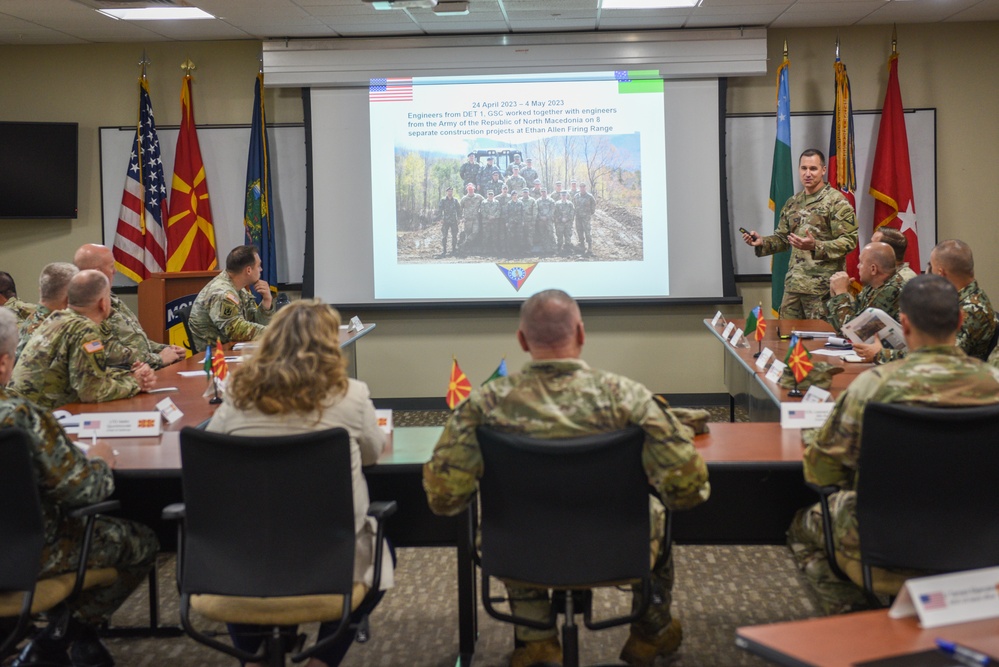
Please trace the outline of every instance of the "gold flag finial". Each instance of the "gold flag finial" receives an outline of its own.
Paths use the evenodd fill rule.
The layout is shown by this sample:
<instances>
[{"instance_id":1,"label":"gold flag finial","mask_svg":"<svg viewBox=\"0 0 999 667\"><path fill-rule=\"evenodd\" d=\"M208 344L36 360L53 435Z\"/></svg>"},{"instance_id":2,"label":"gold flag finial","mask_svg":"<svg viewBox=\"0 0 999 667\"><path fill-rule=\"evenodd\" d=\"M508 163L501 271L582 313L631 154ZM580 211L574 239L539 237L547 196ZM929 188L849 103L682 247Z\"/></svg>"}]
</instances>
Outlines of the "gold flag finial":
<instances>
[{"instance_id":1,"label":"gold flag finial","mask_svg":"<svg viewBox=\"0 0 999 667\"><path fill-rule=\"evenodd\" d=\"M144 48L142 55L142 57L138 64L140 67L140 75L142 79L146 78L146 67L152 63L148 60L147 55Z\"/></svg>"},{"instance_id":2,"label":"gold flag finial","mask_svg":"<svg viewBox=\"0 0 999 667\"><path fill-rule=\"evenodd\" d=\"M891 43L891 51L894 56L897 52L897 28L896 24L893 24L892 38Z\"/></svg>"},{"instance_id":3,"label":"gold flag finial","mask_svg":"<svg viewBox=\"0 0 999 667\"><path fill-rule=\"evenodd\" d=\"M786 60L788 57L788 45L787 40L785 37L783 44L783 58Z\"/></svg>"},{"instance_id":4,"label":"gold flag finial","mask_svg":"<svg viewBox=\"0 0 999 667\"><path fill-rule=\"evenodd\" d=\"M194 69L196 69L196 65L188 57L180 66L181 69L184 70L186 75L189 76Z\"/></svg>"},{"instance_id":5,"label":"gold flag finial","mask_svg":"<svg viewBox=\"0 0 999 667\"><path fill-rule=\"evenodd\" d=\"M835 57L838 62L840 59L840 39L838 35L837 35L836 39L835 48Z\"/></svg>"}]
</instances>

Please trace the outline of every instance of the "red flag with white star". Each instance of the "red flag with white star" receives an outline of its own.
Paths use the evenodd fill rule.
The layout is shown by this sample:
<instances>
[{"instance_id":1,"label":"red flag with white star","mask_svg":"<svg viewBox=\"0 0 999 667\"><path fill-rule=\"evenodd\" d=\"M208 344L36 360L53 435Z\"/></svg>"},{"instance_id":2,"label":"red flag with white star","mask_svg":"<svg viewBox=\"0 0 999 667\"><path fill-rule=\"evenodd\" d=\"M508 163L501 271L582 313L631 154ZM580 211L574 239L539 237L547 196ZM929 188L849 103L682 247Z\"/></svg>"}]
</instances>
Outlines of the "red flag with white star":
<instances>
[{"instance_id":1,"label":"red flag with white star","mask_svg":"<svg viewBox=\"0 0 999 667\"><path fill-rule=\"evenodd\" d=\"M874 230L886 226L900 230L906 237L908 243L904 259L915 272L921 271L907 136L897 71L897 54L893 54L889 59L889 79L880 123L869 192L875 198L874 217Z\"/></svg>"}]
</instances>

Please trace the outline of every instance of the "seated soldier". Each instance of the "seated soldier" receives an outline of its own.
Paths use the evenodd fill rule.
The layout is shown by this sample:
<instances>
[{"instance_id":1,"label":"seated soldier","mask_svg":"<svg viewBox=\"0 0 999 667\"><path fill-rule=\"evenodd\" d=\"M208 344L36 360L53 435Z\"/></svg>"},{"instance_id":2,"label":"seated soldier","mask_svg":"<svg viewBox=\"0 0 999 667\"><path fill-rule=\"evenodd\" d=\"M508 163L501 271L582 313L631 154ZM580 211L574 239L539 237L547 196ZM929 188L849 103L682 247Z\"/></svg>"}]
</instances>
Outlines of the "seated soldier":
<instances>
[{"instance_id":1,"label":"seated soldier","mask_svg":"<svg viewBox=\"0 0 999 667\"><path fill-rule=\"evenodd\" d=\"M110 463L114 462L113 450L105 443L97 443L90 448L89 457L73 444L54 417L28 400L15 396L3 387L10 378L17 339L16 319L12 314L0 308L0 428L20 428L28 432L45 528L40 577L76 571L83 539L84 519L68 518L67 509L101 501L109 497L115 488ZM31 665L73 665L79 667L113 667L115 661L97 636L97 628L109 621L112 614L146 578L154 563L158 548L156 535L146 526L123 519L101 516L96 521L88 562L90 568L114 567L119 574L110 586L94 588L83 592L72 604L72 618L65 636L54 636L49 625L26 646L12 664L16 667Z\"/></svg>"},{"instance_id":2,"label":"seated soldier","mask_svg":"<svg viewBox=\"0 0 999 667\"><path fill-rule=\"evenodd\" d=\"M17 292L15 283L11 275L4 271L0 271L0 305L14 313L20 326L36 309L36 305L22 301L17 296Z\"/></svg>"},{"instance_id":3,"label":"seated soldier","mask_svg":"<svg viewBox=\"0 0 999 667\"><path fill-rule=\"evenodd\" d=\"M68 290L68 308L52 314L40 325L22 352L11 378L10 387L20 396L49 409L69 403L109 401L132 396L155 387L156 378L149 366L138 361L130 368L116 368L107 363L100 325L111 313L110 283L103 273L93 270L81 271L72 278Z\"/></svg>"},{"instance_id":4,"label":"seated soldier","mask_svg":"<svg viewBox=\"0 0 999 667\"><path fill-rule=\"evenodd\" d=\"M960 407L999 403L999 370L968 356L955 345L962 318L957 291L944 277L921 274L909 281L902 292L900 318L909 352L905 359L875 367L859 375L838 398L832 412L820 429L803 431L805 480L821 486L838 486L842 490L829 497L837 556L858 561L859 555L856 515L856 486L863 414L867 403L909 403L937 407ZM817 504L797 512L788 532L788 542L798 565L817 594L826 613L841 613L864 607L867 602L862 590L849 581L842 581L831 571L824 547L821 506Z\"/></svg>"},{"instance_id":5,"label":"seated soldier","mask_svg":"<svg viewBox=\"0 0 999 667\"><path fill-rule=\"evenodd\" d=\"M155 369L171 364L186 357L186 351L181 347L151 341L141 326L137 317L119 297L111 292L111 314L102 322L101 328L105 343L114 349L109 353L113 363L144 363ZM74 264L81 270L91 269L100 271L107 277L109 282L113 281L115 273L115 263L112 250L103 245L93 244L85 244L78 249L74 257Z\"/></svg>"},{"instance_id":6,"label":"seated soldier","mask_svg":"<svg viewBox=\"0 0 999 667\"><path fill-rule=\"evenodd\" d=\"M273 314L273 295L267 282L261 279L261 260L254 245L245 245L234 248L227 257L225 270L210 281L199 293L192 306L188 320L193 350L199 351L218 340L222 342L253 340L260 335ZM251 293L251 289L262 297L259 307Z\"/></svg>"},{"instance_id":7,"label":"seated soldier","mask_svg":"<svg viewBox=\"0 0 999 667\"><path fill-rule=\"evenodd\" d=\"M22 323L19 328L19 341L15 355L15 363L30 338L43 321L53 312L67 308L68 304L68 289L70 280L78 273L77 267L72 264L63 262L46 264L39 278L39 288L40 302L37 310Z\"/></svg>"},{"instance_id":8,"label":"seated soldier","mask_svg":"<svg viewBox=\"0 0 999 667\"><path fill-rule=\"evenodd\" d=\"M647 388L625 377L590 368L580 357L585 337L579 306L566 292L549 289L532 296L522 305L517 340L532 359L521 373L493 380L476 390L455 409L435 447L431 460L424 466L424 485L431 510L440 515L456 515L468 506L476 492L483 465L475 430L479 425L547 438L561 438L613 431L635 424L646 432L643 457L649 480L672 511L686 509L704 502L710 494L706 465L691 443L691 431L665 406L657 402ZM654 587L662 593L652 601L645 616L633 624L620 658L632 666L651 666L657 656L673 654L683 638L680 624L670 613L673 572L672 557L663 555L663 507L657 498L650 497ZM511 667L525 667L534 663L561 662L561 648L554 629L538 630L516 625L516 647L510 661ZM546 620L551 613L548 590L507 585L512 612L519 616Z\"/></svg>"},{"instance_id":9,"label":"seated soldier","mask_svg":"<svg viewBox=\"0 0 999 667\"><path fill-rule=\"evenodd\" d=\"M830 290L831 298L826 302L827 320L839 333L844 325L868 308L878 308L894 319L898 319L898 304L903 282L895 270L895 257L892 248L885 243L873 242L865 246L859 254L858 270L860 282L865 286L855 298L849 293L850 275L842 271L834 273L830 278Z\"/></svg>"}]
</instances>

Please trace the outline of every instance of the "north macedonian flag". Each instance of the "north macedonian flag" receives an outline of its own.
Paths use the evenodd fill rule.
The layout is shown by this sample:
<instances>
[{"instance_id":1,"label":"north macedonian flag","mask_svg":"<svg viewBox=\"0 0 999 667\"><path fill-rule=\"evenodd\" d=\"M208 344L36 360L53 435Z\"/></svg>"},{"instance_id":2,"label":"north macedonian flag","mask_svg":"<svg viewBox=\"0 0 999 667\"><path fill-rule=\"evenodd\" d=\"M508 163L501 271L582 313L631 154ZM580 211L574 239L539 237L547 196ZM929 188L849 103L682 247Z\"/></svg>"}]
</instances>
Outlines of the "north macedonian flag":
<instances>
[{"instance_id":1,"label":"north macedonian flag","mask_svg":"<svg viewBox=\"0 0 999 667\"><path fill-rule=\"evenodd\" d=\"M446 396L446 401L449 408L453 410L456 406L470 394L471 389L471 385L469 380L459 366L456 358L453 358L449 384Z\"/></svg>"},{"instance_id":2,"label":"north macedonian flag","mask_svg":"<svg viewBox=\"0 0 999 667\"><path fill-rule=\"evenodd\" d=\"M215 237L205 170L197 135L191 90L191 77L188 73L183 80L181 94L182 121L178 137L166 231L169 253L167 263L167 272L212 270L218 267Z\"/></svg>"},{"instance_id":3,"label":"north macedonian flag","mask_svg":"<svg viewBox=\"0 0 999 667\"><path fill-rule=\"evenodd\" d=\"M796 382L801 382L814 367L810 354L797 336L793 336L791 343L785 362L792 371Z\"/></svg>"}]
</instances>

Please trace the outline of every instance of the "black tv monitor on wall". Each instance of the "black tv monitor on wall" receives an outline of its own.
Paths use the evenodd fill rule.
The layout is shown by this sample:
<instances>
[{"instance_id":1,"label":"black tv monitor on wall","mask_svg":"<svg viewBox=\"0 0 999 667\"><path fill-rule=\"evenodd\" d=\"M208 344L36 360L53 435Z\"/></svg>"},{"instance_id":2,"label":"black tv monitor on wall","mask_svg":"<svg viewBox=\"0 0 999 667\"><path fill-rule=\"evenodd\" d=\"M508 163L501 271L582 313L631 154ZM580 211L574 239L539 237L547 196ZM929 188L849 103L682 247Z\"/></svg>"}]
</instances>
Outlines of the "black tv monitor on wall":
<instances>
[{"instance_id":1,"label":"black tv monitor on wall","mask_svg":"<svg viewBox=\"0 0 999 667\"><path fill-rule=\"evenodd\" d=\"M0 122L0 218L10 219L45 218L78 218L78 123Z\"/></svg>"}]
</instances>

